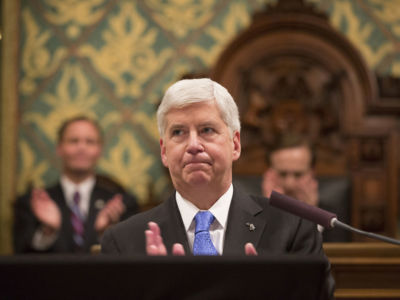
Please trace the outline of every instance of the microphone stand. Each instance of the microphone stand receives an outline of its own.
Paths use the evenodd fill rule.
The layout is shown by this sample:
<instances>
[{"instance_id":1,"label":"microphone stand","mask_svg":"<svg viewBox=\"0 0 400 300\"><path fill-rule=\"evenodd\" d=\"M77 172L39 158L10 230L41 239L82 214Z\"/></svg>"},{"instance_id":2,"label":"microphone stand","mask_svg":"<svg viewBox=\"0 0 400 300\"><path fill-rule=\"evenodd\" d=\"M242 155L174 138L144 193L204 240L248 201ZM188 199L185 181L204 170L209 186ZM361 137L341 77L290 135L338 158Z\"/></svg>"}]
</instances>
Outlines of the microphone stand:
<instances>
[{"instance_id":1,"label":"microphone stand","mask_svg":"<svg viewBox=\"0 0 400 300\"><path fill-rule=\"evenodd\" d=\"M400 241L398 240L374 233L368 232L355 228L340 221L336 218L331 219L331 227L336 227L341 228L348 231L357 233L368 237L397 245L400 245Z\"/></svg>"},{"instance_id":2,"label":"microphone stand","mask_svg":"<svg viewBox=\"0 0 400 300\"><path fill-rule=\"evenodd\" d=\"M337 215L330 212L317 207L313 206L290 197L279 193L275 191L272 191L269 201L271 205L283 210L320 225L328 229L332 229L334 227L338 227L348 231L363 235L368 237L397 245L400 245L400 240L398 240L377 234L364 231L350 226L342 222L337 219Z\"/></svg>"}]
</instances>

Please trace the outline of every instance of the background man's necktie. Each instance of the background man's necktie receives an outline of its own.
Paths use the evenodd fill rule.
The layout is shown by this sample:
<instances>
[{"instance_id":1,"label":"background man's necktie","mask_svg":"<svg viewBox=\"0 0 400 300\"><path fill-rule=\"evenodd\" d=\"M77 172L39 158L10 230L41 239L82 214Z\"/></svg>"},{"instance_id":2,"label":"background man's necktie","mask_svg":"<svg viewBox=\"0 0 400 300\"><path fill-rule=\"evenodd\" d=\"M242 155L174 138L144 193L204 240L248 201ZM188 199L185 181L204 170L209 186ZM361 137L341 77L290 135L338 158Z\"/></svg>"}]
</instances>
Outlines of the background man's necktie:
<instances>
[{"instance_id":1,"label":"background man's necktie","mask_svg":"<svg viewBox=\"0 0 400 300\"><path fill-rule=\"evenodd\" d=\"M78 191L74 193L73 198L73 203L71 217L71 221L74 233L73 238L75 242L78 247L82 247L84 243L84 219L81 212L79 207L80 199L80 195Z\"/></svg>"},{"instance_id":2,"label":"background man's necktie","mask_svg":"<svg viewBox=\"0 0 400 300\"><path fill-rule=\"evenodd\" d=\"M218 253L212 242L209 231L209 228L215 218L211 212L207 211L199 211L195 217L196 226L195 231L195 237L193 247L193 255L218 255Z\"/></svg>"}]
</instances>

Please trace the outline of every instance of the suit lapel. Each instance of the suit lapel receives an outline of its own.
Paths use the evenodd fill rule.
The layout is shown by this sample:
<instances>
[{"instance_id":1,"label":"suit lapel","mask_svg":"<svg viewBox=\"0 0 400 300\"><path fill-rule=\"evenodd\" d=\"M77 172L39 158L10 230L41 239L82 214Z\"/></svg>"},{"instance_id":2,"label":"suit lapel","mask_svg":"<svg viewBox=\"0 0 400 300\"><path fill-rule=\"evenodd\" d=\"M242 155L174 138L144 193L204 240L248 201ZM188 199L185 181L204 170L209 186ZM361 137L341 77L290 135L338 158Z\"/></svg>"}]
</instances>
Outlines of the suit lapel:
<instances>
[{"instance_id":1,"label":"suit lapel","mask_svg":"<svg viewBox=\"0 0 400 300\"><path fill-rule=\"evenodd\" d=\"M98 243L97 233L94 228L95 221L99 212L101 209L109 199L105 199L104 196L97 186L96 183L91 193L88 213L87 218L85 222L85 248L89 248L90 245Z\"/></svg>"},{"instance_id":2,"label":"suit lapel","mask_svg":"<svg viewBox=\"0 0 400 300\"><path fill-rule=\"evenodd\" d=\"M56 202L60 210L62 217L62 224L61 231L57 240L57 245L64 251L69 251L73 246L73 229L70 221L71 215L71 211L67 203L60 182L52 188L48 190L49 195L51 199Z\"/></svg>"},{"instance_id":3,"label":"suit lapel","mask_svg":"<svg viewBox=\"0 0 400 300\"><path fill-rule=\"evenodd\" d=\"M234 191L230 208L229 210L227 227L225 235L224 250L223 255L244 255L244 245L249 242L253 244L256 248L262 236L266 223L265 218L260 217L260 214L264 209L246 194L242 193L238 188L234 187Z\"/></svg>"},{"instance_id":4,"label":"suit lapel","mask_svg":"<svg viewBox=\"0 0 400 300\"><path fill-rule=\"evenodd\" d=\"M63 212L67 210L69 211L69 207L68 206L65 198L64 195L61 184L59 183L52 188L48 190L49 195L52 200L56 202L61 211L63 211Z\"/></svg>"}]
</instances>

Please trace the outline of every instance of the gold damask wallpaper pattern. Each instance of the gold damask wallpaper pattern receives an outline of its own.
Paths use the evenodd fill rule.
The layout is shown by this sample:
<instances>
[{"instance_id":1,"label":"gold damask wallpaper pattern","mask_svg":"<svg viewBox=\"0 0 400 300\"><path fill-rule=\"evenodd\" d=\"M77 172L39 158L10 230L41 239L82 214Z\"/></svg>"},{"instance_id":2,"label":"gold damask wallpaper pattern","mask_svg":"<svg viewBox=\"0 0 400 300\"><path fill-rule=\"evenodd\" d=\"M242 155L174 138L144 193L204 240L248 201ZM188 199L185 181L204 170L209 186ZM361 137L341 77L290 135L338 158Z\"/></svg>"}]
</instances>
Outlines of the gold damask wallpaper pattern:
<instances>
[{"instance_id":1,"label":"gold damask wallpaper pattern","mask_svg":"<svg viewBox=\"0 0 400 300\"><path fill-rule=\"evenodd\" d=\"M17 192L22 194L30 183L41 186L55 181L58 174L54 147L57 128L65 118L84 113L99 120L106 134L105 152L99 167L100 171L110 174L139 197L143 205L149 198L149 188L154 189L155 197L159 197L168 182L159 159L158 136L155 124L155 110L165 88L185 73L198 71L209 68L217 58L222 48L242 29L250 23L252 13L271 1L172 0L168 1L151 0L143 1L112 0L38 0L28 1L20 0L20 56L18 92L20 120L18 136L18 170ZM370 65L379 72L400 75L400 58L395 46L400 38L400 7L395 0L311 0L321 9L329 14L333 25L344 33L362 53Z\"/></svg>"},{"instance_id":2,"label":"gold damask wallpaper pattern","mask_svg":"<svg viewBox=\"0 0 400 300\"><path fill-rule=\"evenodd\" d=\"M17 194L24 193L29 185L40 186L47 185L58 179L58 162L54 150L57 129L66 118L84 113L98 120L105 131L106 142L103 157L99 165L99 172L110 174L138 197L143 205L149 200L151 188L153 200L158 201L168 184L168 178L159 158L158 136L155 117L156 107L166 87L186 73L205 69L211 65L224 45L242 28L249 24L251 12L261 7L261 1L151 1L51 0L25 1L20 2L20 63L18 88L20 121L18 135L18 167Z\"/></svg>"},{"instance_id":3,"label":"gold damask wallpaper pattern","mask_svg":"<svg viewBox=\"0 0 400 300\"><path fill-rule=\"evenodd\" d=\"M155 111L165 89L184 74L198 72L211 68L221 51L234 36L251 23L251 14L276 0L62 0L4 0L13 2L17 17L12 19L5 14L6 21L17 28L15 36L17 50L16 67L17 130L16 136L17 152L16 195L25 192L29 184L44 186L56 181L59 173L58 162L54 149L57 129L66 118L79 114L86 114L98 120L105 132L105 145L104 154L99 166L99 172L109 174L138 196L141 204L146 204L151 197L156 201L161 200L168 183L168 177L160 161ZM400 76L400 6L398 0L307 0L329 15L332 25L345 35L363 55L370 67L380 74L391 74ZM11 89L13 84L4 86Z\"/></svg>"}]
</instances>

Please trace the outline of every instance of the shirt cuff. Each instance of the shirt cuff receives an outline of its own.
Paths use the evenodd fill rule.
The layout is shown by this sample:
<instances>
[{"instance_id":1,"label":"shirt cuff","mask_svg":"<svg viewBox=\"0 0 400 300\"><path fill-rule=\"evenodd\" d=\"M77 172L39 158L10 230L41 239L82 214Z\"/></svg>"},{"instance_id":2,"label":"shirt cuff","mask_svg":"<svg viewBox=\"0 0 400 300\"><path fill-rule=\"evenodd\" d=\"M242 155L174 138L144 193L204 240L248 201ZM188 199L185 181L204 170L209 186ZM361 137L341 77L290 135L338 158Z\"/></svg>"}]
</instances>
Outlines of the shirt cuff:
<instances>
[{"instance_id":1,"label":"shirt cuff","mask_svg":"<svg viewBox=\"0 0 400 300\"><path fill-rule=\"evenodd\" d=\"M47 234L49 233L45 233L45 228L41 225L36 231L33 237L32 242L32 246L35 250L42 251L46 250L51 246L53 245L58 236L58 230L53 233Z\"/></svg>"}]
</instances>

